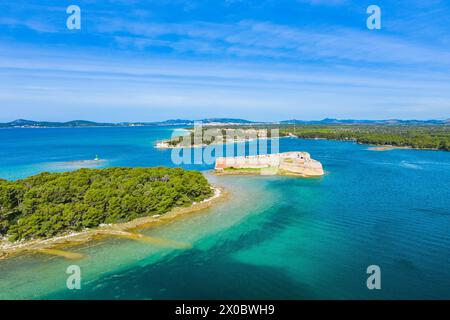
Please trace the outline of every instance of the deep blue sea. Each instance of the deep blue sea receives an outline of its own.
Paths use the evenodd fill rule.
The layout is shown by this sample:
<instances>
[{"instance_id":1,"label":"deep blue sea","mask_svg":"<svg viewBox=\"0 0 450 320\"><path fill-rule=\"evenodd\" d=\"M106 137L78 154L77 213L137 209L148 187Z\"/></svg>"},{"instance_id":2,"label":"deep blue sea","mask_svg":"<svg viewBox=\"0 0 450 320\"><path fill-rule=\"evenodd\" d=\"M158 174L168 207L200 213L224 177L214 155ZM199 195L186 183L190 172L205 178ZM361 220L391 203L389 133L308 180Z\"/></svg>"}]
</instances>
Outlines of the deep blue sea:
<instances>
[{"instance_id":1,"label":"deep blue sea","mask_svg":"<svg viewBox=\"0 0 450 320\"><path fill-rule=\"evenodd\" d=\"M369 146L346 142L284 138L280 140L280 151L306 151L323 164L327 175L317 179L265 176L217 177L208 172L210 165L191 165L184 168L204 171L212 183L224 186L230 193L230 199L211 209L144 231L146 235L191 243L192 249L177 250L126 239L105 239L70 249L87 255L84 259L74 261L42 254L28 254L0 262L0 298L13 299L27 298L42 299L257 299L389 299L450 298L450 152L409 150L371 151ZM160 151L154 148L156 141L170 137L174 127L130 127L132 128L0 129L0 178L17 179L44 171L62 171L76 169L84 165L80 161L93 159L97 155L105 161L88 165L92 167L127 166L173 166L169 150ZM77 264L83 273L81 290L66 289L66 267ZM367 290L368 265L379 265L381 272L381 290Z\"/></svg>"}]
</instances>

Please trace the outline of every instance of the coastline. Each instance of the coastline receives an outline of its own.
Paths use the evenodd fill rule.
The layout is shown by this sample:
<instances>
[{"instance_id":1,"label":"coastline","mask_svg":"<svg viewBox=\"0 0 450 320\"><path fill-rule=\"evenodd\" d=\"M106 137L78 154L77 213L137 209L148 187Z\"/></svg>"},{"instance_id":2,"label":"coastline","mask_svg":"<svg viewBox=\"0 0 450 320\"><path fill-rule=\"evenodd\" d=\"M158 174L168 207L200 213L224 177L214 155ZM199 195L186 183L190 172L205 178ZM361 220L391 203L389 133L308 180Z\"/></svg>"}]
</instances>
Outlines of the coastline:
<instances>
[{"instance_id":1,"label":"coastline","mask_svg":"<svg viewBox=\"0 0 450 320\"><path fill-rule=\"evenodd\" d=\"M433 150L438 151L438 149L430 149L418 148L414 148L407 146L402 146L384 145L368 145L370 146L368 149L368 150L373 151L388 151L398 149L402 149L421 150Z\"/></svg>"},{"instance_id":2,"label":"coastline","mask_svg":"<svg viewBox=\"0 0 450 320\"><path fill-rule=\"evenodd\" d=\"M162 215L156 215L145 217L141 217L127 222L105 225L101 225L94 229L89 229L78 232L70 233L47 239L39 239L16 243L12 243L6 240L0 241L0 261L6 259L25 253L38 253L51 254L64 257L68 259L81 259L83 256L77 253L62 251L63 249L87 243L93 241L109 237L121 237L135 240L139 240L158 245L166 245L176 248L188 248L189 245L173 241L162 239L147 237L135 231L146 229L170 222L187 215L205 210L210 208L214 205L227 199L229 194L222 186L211 186L215 193L211 197L200 202L195 202L188 207L177 207Z\"/></svg>"},{"instance_id":3,"label":"coastline","mask_svg":"<svg viewBox=\"0 0 450 320\"><path fill-rule=\"evenodd\" d=\"M294 177L308 179L318 179L323 177L326 173L325 171L323 175L312 175L302 174L290 172L283 170L279 170L276 174L270 167L265 170L259 169L238 169L229 171L221 172L214 172L214 175L219 176L269 176L290 177Z\"/></svg>"},{"instance_id":4,"label":"coastline","mask_svg":"<svg viewBox=\"0 0 450 320\"><path fill-rule=\"evenodd\" d=\"M410 146L398 146L378 144L368 143L362 143L354 139L342 139L320 138L316 137L314 138L310 138L297 136L293 134L287 134L289 135L280 136L279 139L288 138L294 138L308 140L322 140L331 141L348 142L352 142L361 145L365 145L369 146L368 150L373 151L387 151L397 149L412 150L435 151L448 151L443 149L431 148L417 148ZM246 142L250 142L255 139L246 140L240 140L225 142L218 142L209 144L205 144L185 146L175 145L177 146L166 145L166 140L163 141L154 145L155 148L160 150L169 149L180 149L201 148L213 145L223 145L239 143ZM260 140L268 140L272 138L257 138Z\"/></svg>"},{"instance_id":5,"label":"coastline","mask_svg":"<svg viewBox=\"0 0 450 320\"><path fill-rule=\"evenodd\" d=\"M163 141L158 143L156 143L154 147L157 149L185 149L202 148L210 146L225 146L223 145L242 143L248 142L257 141L258 139L239 139L241 140L237 140L222 142L216 142L208 144L202 143L203 144L185 145L177 145L173 146L168 144L167 141ZM268 138L259 138L260 141L261 140L268 140Z\"/></svg>"},{"instance_id":6,"label":"coastline","mask_svg":"<svg viewBox=\"0 0 450 320\"><path fill-rule=\"evenodd\" d=\"M166 141L163 141L155 144L153 148L161 150L168 149L187 149L202 148L210 146L224 146L234 144L251 142L258 141L271 140L276 138L258 138L256 139L239 139L231 141L221 142L216 142L208 144L202 143L204 144L190 145L186 146L176 145L177 146L165 145ZM279 137L282 138L288 138L288 136L284 137Z\"/></svg>"},{"instance_id":7,"label":"coastline","mask_svg":"<svg viewBox=\"0 0 450 320\"><path fill-rule=\"evenodd\" d=\"M437 151L450 152L448 151L443 149L431 148L418 148L410 146L397 146L380 144L366 143L359 142L355 139L342 139L320 138L310 138L297 136L291 135L293 136L286 135L279 138L294 138L308 140L322 140L331 141L346 142L350 142L355 143L359 145L365 145L369 147L368 150L373 151L387 151L397 149L413 150L432 151Z\"/></svg>"}]
</instances>

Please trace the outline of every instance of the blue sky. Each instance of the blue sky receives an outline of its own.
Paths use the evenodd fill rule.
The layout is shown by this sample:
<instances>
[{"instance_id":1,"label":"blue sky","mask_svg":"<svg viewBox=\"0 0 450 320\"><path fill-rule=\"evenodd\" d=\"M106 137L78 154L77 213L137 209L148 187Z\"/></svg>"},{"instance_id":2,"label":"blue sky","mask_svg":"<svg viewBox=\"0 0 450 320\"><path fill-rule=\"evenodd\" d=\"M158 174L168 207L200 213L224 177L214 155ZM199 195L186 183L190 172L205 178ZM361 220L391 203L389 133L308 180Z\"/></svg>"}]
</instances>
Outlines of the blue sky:
<instances>
[{"instance_id":1,"label":"blue sky","mask_svg":"<svg viewBox=\"0 0 450 320\"><path fill-rule=\"evenodd\" d=\"M210 0L158 0L150 1L118 0L42 0L18 1L2 0L0 7L0 121L10 121L19 118L42 120L150 121L174 118L236 117L256 120L275 121L286 119L320 119L326 117L368 119L425 119L450 117L450 4L443 0L378 1L324 0ZM382 9L382 30L367 30L367 6L377 4ZM81 8L81 30L67 30L66 25L66 8L73 3Z\"/></svg>"}]
</instances>

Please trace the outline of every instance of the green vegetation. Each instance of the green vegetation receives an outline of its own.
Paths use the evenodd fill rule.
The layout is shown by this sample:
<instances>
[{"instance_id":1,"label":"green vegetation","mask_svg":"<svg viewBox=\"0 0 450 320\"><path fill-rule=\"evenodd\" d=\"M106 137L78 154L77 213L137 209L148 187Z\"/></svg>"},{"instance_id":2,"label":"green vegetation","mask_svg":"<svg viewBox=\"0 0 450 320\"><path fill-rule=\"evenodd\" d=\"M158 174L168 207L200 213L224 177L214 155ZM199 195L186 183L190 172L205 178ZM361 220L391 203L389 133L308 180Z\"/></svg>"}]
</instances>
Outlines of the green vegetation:
<instances>
[{"instance_id":1,"label":"green vegetation","mask_svg":"<svg viewBox=\"0 0 450 320\"><path fill-rule=\"evenodd\" d=\"M353 140L359 143L379 145L387 145L407 147L422 149L434 149L450 151L450 126L446 125L426 125L422 126L414 125L304 125L296 126L290 125L280 126L280 136L284 136L293 134L301 138L316 138L342 140Z\"/></svg>"},{"instance_id":2,"label":"green vegetation","mask_svg":"<svg viewBox=\"0 0 450 320\"><path fill-rule=\"evenodd\" d=\"M228 167L223 169L224 172L237 172L244 173L242 172L254 173L258 173L258 175L261 171L261 169L259 168L240 168Z\"/></svg>"},{"instance_id":3,"label":"green vegetation","mask_svg":"<svg viewBox=\"0 0 450 320\"><path fill-rule=\"evenodd\" d=\"M228 127L206 126L201 129L190 129L188 134L181 136L177 136L165 141L168 144L173 147L188 147L201 144L201 145L222 144L234 142L241 142L245 140L250 140L258 138L270 138L271 131L263 131L268 136L263 136L252 126L245 125L247 126L234 126Z\"/></svg>"},{"instance_id":4,"label":"green vegetation","mask_svg":"<svg viewBox=\"0 0 450 320\"><path fill-rule=\"evenodd\" d=\"M208 145L212 143L226 143L227 132L230 137L230 130L234 130L234 139L247 139L254 136L253 132L261 129L266 130L267 138L271 138L271 129L278 129L280 137L292 135L293 134L301 138L331 139L336 140L351 140L360 143L378 145L389 145L401 147L410 147L420 149L432 149L450 151L450 125L443 124L437 125L428 125L406 124L401 125L381 124L301 124L297 125L289 124L273 124L269 125L253 125L218 127L204 127L202 131L203 141L200 136L197 141L202 141L202 145ZM190 136L176 137L167 141L171 146L188 146L194 144L194 133L192 130ZM259 138L265 138L259 133Z\"/></svg>"},{"instance_id":5,"label":"green vegetation","mask_svg":"<svg viewBox=\"0 0 450 320\"><path fill-rule=\"evenodd\" d=\"M139 217L165 213L178 206L188 206L194 202L203 200L211 196L213 192L206 178L199 172L173 168L156 167L158 168L111 168L98 170L86 169L63 173L42 173L23 180L13 181L0 180L0 236L6 236L12 241L40 238L47 238L67 232L79 231L85 228L92 228L104 223L126 222Z\"/></svg>"},{"instance_id":6,"label":"green vegetation","mask_svg":"<svg viewBox=\"0 0 450 320\"><path fill-rule=\"evenodd\" d=\"M166 141L170 146L175 147L189 147L194 145L198 141L203 145L209 145L215 143L225 143L225 129L214 128L202 128L202 130L189 130L190 132L185 135L181 136L174 137ZM208 134L205 133L207 129L209 129Z\"/></svg>"}]
</instances>

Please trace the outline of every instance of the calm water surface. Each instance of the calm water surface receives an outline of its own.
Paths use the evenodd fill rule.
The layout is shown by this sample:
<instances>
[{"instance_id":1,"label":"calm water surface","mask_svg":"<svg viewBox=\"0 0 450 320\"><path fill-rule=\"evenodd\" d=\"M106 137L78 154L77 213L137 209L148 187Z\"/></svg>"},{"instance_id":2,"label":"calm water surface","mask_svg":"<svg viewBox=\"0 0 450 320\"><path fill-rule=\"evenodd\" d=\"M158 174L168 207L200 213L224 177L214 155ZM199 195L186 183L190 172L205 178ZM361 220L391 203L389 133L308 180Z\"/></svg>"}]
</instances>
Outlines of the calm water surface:
<instances>
[{"instance_id":1,"label":"calm water surface","mask_svg":"<svg viewBox=\"0 0 450 320\"><path fill-rule=\"evenodd\" d=\"M321 179L300 179L284 177L214 177L207 173L213 183L224 186L231 192L231 199L205 212L194 214L166 225L143 231L148 235L191 243L193 249L175 250L123 239L107 239L71 249L87 256L78 262L44 255L26 255L0 262L0 298L73 299L145 299L236 298L315 299L450 298L450 153L433 151L397 150L382 152L369 151L367 146L335 141L288 139L280 141L280 151L298 150L307 151L324 165L327 174ZM18 179L43 171L65 171L84 166L79 161L92 159L97 155L106 161L88 166L172 166L170 151L152 148L156 141L170 136L174 127L136 127L132 128L21 129L0 129L0 178ZM66 290L66 267L72 264L80 265L82 272L82 289L77 291ZM366 286L366 267L373 264L380 265L382 274L382 291L369 291ZM211 165L190 165L186 169L209 170Z\"/></svg>"}]
</instances>

